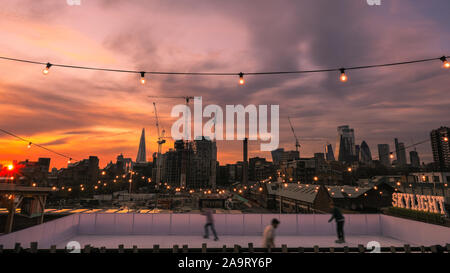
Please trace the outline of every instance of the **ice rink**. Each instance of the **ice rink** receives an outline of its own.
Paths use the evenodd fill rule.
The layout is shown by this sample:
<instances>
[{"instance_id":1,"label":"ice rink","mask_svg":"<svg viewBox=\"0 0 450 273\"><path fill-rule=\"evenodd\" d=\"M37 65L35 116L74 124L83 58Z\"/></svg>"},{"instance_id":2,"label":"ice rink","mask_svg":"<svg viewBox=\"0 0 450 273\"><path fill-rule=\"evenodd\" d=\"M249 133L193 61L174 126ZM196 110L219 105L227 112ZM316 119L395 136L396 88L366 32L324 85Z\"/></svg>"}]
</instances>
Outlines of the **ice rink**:
<instances>
[{"instance_id":1,"label":"ice rink","mask_svg":"<svg viewBox=\"0 0 450 273\"><path fill-rule=\"evenodd\" d=\"M253 247L261 247L262 243L262 236L219 236L219 241L214 241L211 235L210 239L204 239L200 236L152 236L132 235L126 236L102 235L81 235L63 241L57 244L57 248L63 248L71 241L76 241L83 247L88 244L92 247L97 247L116 248L123 243L125 248L131 248L136 245L139 248L153 248L153 245L159 245L160 248L171 248L175 245L179 246L188 245L189 248L201 248L203 243L207 243L207 247L220 248L224 246L232 247L236 244L242 247L247 247L249 243L253 243ZM399 246L403 246L409 242L381 236L350 236L346 238L346 244L335 244L336 236L277 236L275 242L277 248L284 244L288 247L313 247L317 245L320 247L341 247L343 246L356 247L360 244L366 246L368 242L373 241L379 242L381 247Z\"/></svg>"}]
</instances>

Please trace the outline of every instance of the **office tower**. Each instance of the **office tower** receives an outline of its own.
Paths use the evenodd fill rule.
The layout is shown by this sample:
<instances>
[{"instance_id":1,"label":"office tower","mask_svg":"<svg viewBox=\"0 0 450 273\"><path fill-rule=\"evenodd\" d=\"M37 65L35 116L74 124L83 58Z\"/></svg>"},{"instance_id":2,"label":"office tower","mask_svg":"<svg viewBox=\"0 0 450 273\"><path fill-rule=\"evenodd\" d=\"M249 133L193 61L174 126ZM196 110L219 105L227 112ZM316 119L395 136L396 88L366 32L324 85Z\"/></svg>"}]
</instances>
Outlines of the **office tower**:
<instances>
[{"instance_id":1,"label":"office tower","mask_svg":"<svg viewBox=\"0 0 450 273\"><path fill-rule=\"evenodd\" d=\"M372 157L370 149L368 145L365 141L362 141L360 148L360 158L359 158L362 163L366 163L366 164L371 162L372 161Z\"/></svg>"},{"instance_id":2,"label":"office tower","mask_svg":"<svg viewBox=\"0 0 450 273\"><path fill-rule=\"evenodd\" d=\"M355 157L355 144L354 129L351 128L347 125L343 125L345 126L340 126L337 128L338 134L336 149L338 161L347 163L351 163L354 161Z\"/></svg>"},{"instance_id":3,"label":"office tower","mask_svg":"<svg viewBox=\"0 0 450 273\"><path fill-rule=\"evenodd\" d=\"M360 145L355 145L355 150L354 161L359 162L360 160Z\"/></svg>"},{"instance_id":4,"label":"office tower","mask_svg":"<svg viewBox=\"0 0 450 273\"><path fill-rule=\"evenodd\" d=\"M449 142L450 134L450 127L441 127L431 131L430 135L431 139L431 143L433 154L433 159L437 168L441 171L446 171L450 170L450 140Z\"/></svg>"},{"instance_id":5,"label":"office tower","mask_svg":"<svg viewBox=\"0 0 450 273\"><path fill-rule=\"evenodd\" d=\"M398 142L398 140L399 139L395 138L395 147L397 163L398 166L404 166L407 164L406 155L406 151L404 143Z\"/></svg>"},{"instance_id":6,"label":"office tower","mask_svg":"<svg viewBox=\"0 0 450 273\"><path fill-rule=\"evenodd\" d=\"M333 145L329 144L326 147L326 160L331 161L335 161L335 159L332 146Z\"/></svg>"},{"instance_id":7,"label":"office tower","mask_svg":"<svg viewBox=\"0 0 450 273\"><path fill-rule=\"evenodd\" d=\"M417 151L410 151L410 157L411 167L417 168L420 167L420 159L418 154Z\"/></svg>"},{"instance_id":8,"label":"office tower","mask_svg":"<svg viewBox=\"0 0 450 273\"><path fill-rule=\"evenodd\" d=\"M271 151L272 159L272 160L274 164L275 165L279 165L279 164L284 153L284 149L282 148L278 148L278 149Z\"/></svg>"},{"instance_id":9,"label":"office tower","mask_svg":"<svg viewBox=\"0 0 450 273\"><path fill-rule=\"evenodd\" d=\"M245 186L248 182L248 138L245 138L243 141L243 178L242 182Z\"/></svg>"},{"instance_id":10,"label":"office tower","mask_svg":"<svg viewBox=\"0 0 450 273\"><path fill-rule=\"evenodd\" d=\"M142 130L139 147L136 160L137 163L145 163L147 162L146 157L146 152L145 135L145 129L143 128Z\"/></svg>"},{"instance_id":11,"label":"office tower","mask_svg":"<svg viewBox=\"0 0 450 273\"><path fill-rule=\"evenodd\" d=\"M387 167L389 167L391 166L390 157L390 149L388 144L378 144L378 148L379 160L381 164Z\"/></svg>"}]
</instances>

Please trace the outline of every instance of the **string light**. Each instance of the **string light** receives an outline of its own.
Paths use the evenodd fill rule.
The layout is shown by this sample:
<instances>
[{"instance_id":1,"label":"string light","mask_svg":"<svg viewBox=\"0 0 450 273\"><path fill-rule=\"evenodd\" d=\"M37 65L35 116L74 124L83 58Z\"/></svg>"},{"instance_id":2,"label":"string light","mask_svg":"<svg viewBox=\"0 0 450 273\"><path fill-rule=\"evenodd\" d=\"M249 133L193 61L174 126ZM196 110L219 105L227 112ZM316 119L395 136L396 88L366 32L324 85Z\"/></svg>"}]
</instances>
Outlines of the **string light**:
<instances>
[{"instance_id":1,"label":"string light","mask_svg":"<svg viewBox=\"0 0 450 273\"><path fill-rule=\"evenodd\" d=\"M245 83L244 76L243 72L240 72L239 75L239 83L240 85L244 85Z\"/></svg>"},{"instance_id":2,"label":"string light","mask_svg":"<svg viewBox=\"0 0 450 273\"><path fill-rule=\"evenodd\" d=\"M140 72L141 77L140 81L143 86L146 82L145 77L145 72Z\"/></svg>"},{"instance_id":3,"label":"string light","mask_svg":"<svg viewBox=\"0 0 450 273\"><path fill-rule=\"evenodd\" d=\"M175 72L153 71L141 71L121 69L101 68L97 67L79 66L63 64L54 64L23 59L12 58L10 57L0 56L0 59L18 62L41 65L45 65L43 71L44 75L48 74L50 67L53 66L76 69L91 70L110 72L131 73L137 73L141 74L141 83L144 84L143 74L174 75L210 76L232 76L239 75L239 84L242 85L246 83L243 78L244 74L243 72L236 73L224 72ZM345 70L355 70L377 68L419 63L441 60L443 63L444 68L450 68L450 64L447 60L448 56L443 56L441 57L424 59L420 59L407 61L379 64L349 67L345 68L330 68L314 70L279 71L249 72L244 73L247 75L270 75L293 74L301 74L323 72L341 71L340 81L345 82L349 79L345 73Z\"/></svg>"},{"instance_id":4,"label":"string light","mask_svg":"<svg viewBox=\"0 0 450 273\"><path fill-rule=\"evenodd\" d=\"M47 75L49 72L49 70L52 65L51 63L47 63L45 68L42 70L44 71L42 71L44 75Z\"/></svg>"},{"instance_id":5,"label":"string light","mask_svg":"<svg viewBox=\"0 0 450 273\"><path fill-rule=\"evenodd\" d=\"M28 143L28 148L31 148L31 145L33 145L37 147L45 150L52 153L62 157L70 159L69 160L69 164L72 159L68 156L61 153L55 151L51 149L39 144L33 143L29 140L19 136L13 133L6 130L0 128L0 132L2 132L13 137L22 141Z\"/></svg>"},{"instance_id":6,"label":"string light","mask_svg":"<svg viewBox=\"0 0 450 273\"><path fill-rule=\"evenodd\" d=\"M345 73L345 69L343 68L341 68L340 71L341 72L340 79L341 82L347 82L348 78L346 74Z\"/></svg>"},{"instance_id":7,"label":"string light","mask_svg":"<svg viewBox=\"0 0 450 273\"><path fill-rule=\"evenodd\" d=\"M68 163L69 165L71 162L72 158L69 158Z\"/></svg>"},{"instance_id":8,"label":"string light","mask_svg":"<svg viewBox=\"0 0 450 273\"><path fill-rule=\"evenodd\" d=\"M449 69L450 67L450 63L447 61L446 56L442 56L440 59L443 63L443 67L447 69Z\"/></svg>"},{"instance_id":9,"label":"string light","mask_svg":"<svg viewBox=\"0 0 450 273\"><path fill-rule=\"evenodd\" d=\"M445 137L443 138L444 142L448 142L449 140L449 138L447 137Z\"/></svg>"}]
</instances>

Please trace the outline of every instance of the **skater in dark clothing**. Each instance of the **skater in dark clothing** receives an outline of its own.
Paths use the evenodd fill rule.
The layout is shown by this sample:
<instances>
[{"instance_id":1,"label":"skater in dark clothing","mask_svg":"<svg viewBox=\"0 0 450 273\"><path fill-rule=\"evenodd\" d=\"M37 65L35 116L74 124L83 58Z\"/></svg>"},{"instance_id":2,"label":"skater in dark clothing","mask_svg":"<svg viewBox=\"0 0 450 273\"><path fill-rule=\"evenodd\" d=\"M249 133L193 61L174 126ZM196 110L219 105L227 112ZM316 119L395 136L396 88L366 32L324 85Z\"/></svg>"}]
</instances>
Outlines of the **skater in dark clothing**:
<instances>
[{"instance_id":1,"label":"skater in dark clothing","mask_svg":"<svg viewBox=\"0 0 450 273\"><path fill-rule=\"evenodd\" d=\"M204 227L205 231L204 239L205 237L205 239L209 238L208 227L210 227L212 231L215 238L214 239L216 242L218 239L218 237L215 230L214 226L213 211L210 209L206 209L206 210L202 212L202 215L206 216L206 223Z\"/></svg>"},{"instance_id":2,"label":"skater in dark clothing","mask_svg":"<svg viewBox=\"0 0 450 273\"><path fill-rule=\"evenodd\" d=\"M345 219L340 210L332 204L331 205L332 213L332 217L330 218L328 222L330 222L334 219L336 222L337 228L337 232L338 240L334 241L337 243L345 243L344 234L344 229L343 231Z\"/></svg>"}]
</instances>

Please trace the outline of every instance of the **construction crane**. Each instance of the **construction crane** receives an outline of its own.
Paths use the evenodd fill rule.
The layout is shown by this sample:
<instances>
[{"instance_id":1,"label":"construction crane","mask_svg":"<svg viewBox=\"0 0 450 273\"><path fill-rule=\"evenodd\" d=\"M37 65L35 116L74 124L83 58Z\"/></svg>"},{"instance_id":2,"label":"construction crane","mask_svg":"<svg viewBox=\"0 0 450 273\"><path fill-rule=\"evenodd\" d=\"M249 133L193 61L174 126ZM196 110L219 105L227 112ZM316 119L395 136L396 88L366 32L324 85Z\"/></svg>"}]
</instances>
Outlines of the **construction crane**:
<instances>
[{"instance_id":1,"label":"construction crane","mask_svg":"<svg viewBox=\"0 0 450 273\"><path fill-rule=\"evenodd\" d=\"M159 119L157 113L156 103L154 102L153 102L155 117L158 136L157 145L158 143L158 151L156 161L157 168L156 177L156 185L161 182L161 161L162 145L167 141L163 138L167 138L163 135L165 134L165 130L163 128L162 132L160 131L159 124Z\"/></svg>"},{"instance_id":2,"label":"construction crane","mask_svg":"<svg viewBox=\"0 0 450 273\"><path fill-rule=\"evenodd\" d=\"M189 107L189 103L191 99L195 99L194 98L193 96L147 96L150 98L154 98L171 99L184 99L185 101L186 106ZM188 119L186 118L184 127L185 133L185 139L187 142L187 137L186 135L188 131L191 128L187 128Z\"/></svg>"},{"instance_id":3,"label":"construction crane","mask_svg":"<svg viewBox=\"0 0 450 273\"><path fill-rule=\"evenodd\" d=\"M296 151L298 152L301 145L299 143L298 137L296 135L290 119L290 117L288 117L288 120L293 134L296 142L295 143Z\"/></svg>"}]
</instances>

